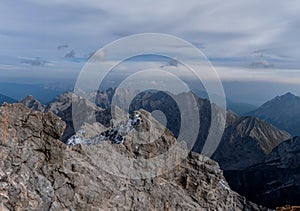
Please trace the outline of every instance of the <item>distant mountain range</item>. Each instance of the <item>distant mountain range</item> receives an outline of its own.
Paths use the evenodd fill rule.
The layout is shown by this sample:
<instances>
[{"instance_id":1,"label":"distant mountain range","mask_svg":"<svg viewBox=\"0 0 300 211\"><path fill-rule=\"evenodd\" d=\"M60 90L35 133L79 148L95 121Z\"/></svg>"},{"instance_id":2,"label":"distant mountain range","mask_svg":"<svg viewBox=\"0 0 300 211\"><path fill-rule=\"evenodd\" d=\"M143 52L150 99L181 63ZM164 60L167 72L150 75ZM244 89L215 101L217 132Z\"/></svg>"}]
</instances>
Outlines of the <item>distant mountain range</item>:
<instances>
[{"instance_id":1,"label":"distant mountain range","mask_svg":"<svg viewBox=\"0 0 300 211\"><path fill-rule=\"evenodd\" d=\"M66 88L53 85L49 84L50 85L42 84L29 84L9 83L0 83L0 90L2 94L3 94L19 101L29 95L32 95L42 103L47 104L53 101L59 95L67 91L67 89Z\"/></svg>"},{"instance_id":2,"label":"distant mountain range","mask_svg":"<svg viewBox=\"0 0 300 211\"><path fill-rule=\"evenodd\" d=\"M275 98L265 103L257 109L251 112L246 113L246 115L255 116L274 125L275 126L290 133L294 136L300 135L300 97L296 96L291 93L287 93L283 95L275 97Z\"/></svg>"},{"instance_id":3,"label":"distant mountain range","mask_svg":"<svg viewBox=\"0 0 300 211\"><path fill-rule=\"evenodd\" d=\"M14 99L5 95L0 94L0 104L1 106L4 102L11 103L17 102L18 101Z\"/></svg>"},{"instance_id":4,"label":"distant mountain range","mask_svg":"<svg viewBox=\"0 0 300 211\"><path fill-rule=\"evenodd\" d=\"M239 115L243 115L244 114L252 111L258 108L257 107L257 106L251 104L243 103L234 102L227 99L227 109L228 109L234 112Z\"/></svg>"}]
</instances>

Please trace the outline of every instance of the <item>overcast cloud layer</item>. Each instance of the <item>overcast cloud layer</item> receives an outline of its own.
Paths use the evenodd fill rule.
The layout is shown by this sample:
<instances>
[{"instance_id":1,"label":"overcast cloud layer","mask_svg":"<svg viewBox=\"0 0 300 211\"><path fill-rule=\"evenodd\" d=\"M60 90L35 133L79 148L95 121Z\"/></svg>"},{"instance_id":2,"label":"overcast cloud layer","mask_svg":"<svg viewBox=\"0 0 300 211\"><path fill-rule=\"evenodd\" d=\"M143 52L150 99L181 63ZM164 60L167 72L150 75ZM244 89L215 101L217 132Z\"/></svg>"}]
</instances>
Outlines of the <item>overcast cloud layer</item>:
<instances>
[{"instance_id":1,"label":"overcast cloud layer","mask_svg":"<svg viewBox=\"0 0 300 211\"><path fill-rule=\"evenodd\" d=\"M21 1L1 0L0 8L0 77L11 77L16 76L23 77L62 77L67 78L76 76L90 55L104 45L115 40L132 34L149 32L158 33L164 33L177 36L190 42L203 51L216 68L223 80L260 80L277 81L287 83L300 83L300 44L299 40L300 30L300 1L257 0L241 1L231 0L223 1L213 0L201 1L197 0L185 1L161 1L157 0L149 1L140 0L124 1L111 0L107 1L97 0L25 0Z\"/></svg>"}]
</instances>

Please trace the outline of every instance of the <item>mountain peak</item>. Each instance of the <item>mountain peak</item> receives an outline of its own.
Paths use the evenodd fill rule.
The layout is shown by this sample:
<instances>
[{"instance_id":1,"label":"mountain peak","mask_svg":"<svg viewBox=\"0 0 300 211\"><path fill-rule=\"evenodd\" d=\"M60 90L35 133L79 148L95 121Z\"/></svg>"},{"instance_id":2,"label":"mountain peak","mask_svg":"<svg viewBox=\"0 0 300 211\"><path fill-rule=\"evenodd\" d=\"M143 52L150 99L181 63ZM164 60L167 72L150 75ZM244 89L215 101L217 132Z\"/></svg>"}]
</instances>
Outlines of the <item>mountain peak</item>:
<instances>
[{"instance_id":1,"label":"mountain peak","mask_svg":"<svg viewBox=\"0 0 300 211\"><path fill-rule=\"evenodd\" d=\"M280 96L280 98L299 98L297 96L290 92L289 92L285 93L285 94Z\"/></svg>"},{"instance_id":2,"label":"mountain peak","mask_svg":"<svg viewBox=\"0 0 300 211\"><path fill-rule=\"evenodd\" d=\"M300 103L300 97L299 97L294 94L290 92L288 92L282 95L278 96L277 96L274 98L268 101L262 105L262 106L275 103L275 104L282 103L280 102L284 103L288 103L296 101L299 101Z\"/></svg>"},{"instance_id":3,"label":"mountain peak","mask_svg":"<svg viewBox=\"0 0 300 211\"><path fill-rule=\"evenodd\" d=\"M236 121L227 127L224 133L220 144L213 157L220 165L223 170L230 170L243 169L256 164L263 161L264 157L271 152L274 147L275 147L283 141L291 138L290 134L284 131L278 129L272 125L259 119L256 117L241 117Z\"/></svg>"},{"instance_id":4,"label":"mountain peak","mask_svg":"<svg viewBox=\"0 0 300 211\"><path fill-rule=\"evenodd\" d=\"M257 109L252 112L248 113L247 115L255 116L274 125L275 126L290 133L294 136L300 135L300 131L299 127L300 121L300 109L299 111L300 103L300 97L297 96L290 92L287 92L286 94L276 97L269 101L265 103Z\"/></svg>"},{"instance_id":5,"label":"mountain peak","mask_svg":"<svg viewBox=\"0 0 300 211\"><path fill-rule=\"evenodd\" d=\"M238 132L241 137L249 137L255 140L257 140L263 151L267 154L275 147L281 142L290 138L291 138L290 134L284 131L280 130L272 125L256 117L242 117L240 121L238 121L234 127L236 128Z\"/></svg>"},{"instance_id":6,"label":"mountain peak","mask_svg":"<svg viewBox=\"0 0 300 211\"><path fill-rule=\"evenodd\" d=\"M20 101L20 103L32 109L43 112L45 108L44 105L43 105L35 98L31 95L28 95L27 97Z\"/></svg>"}]
</instances>

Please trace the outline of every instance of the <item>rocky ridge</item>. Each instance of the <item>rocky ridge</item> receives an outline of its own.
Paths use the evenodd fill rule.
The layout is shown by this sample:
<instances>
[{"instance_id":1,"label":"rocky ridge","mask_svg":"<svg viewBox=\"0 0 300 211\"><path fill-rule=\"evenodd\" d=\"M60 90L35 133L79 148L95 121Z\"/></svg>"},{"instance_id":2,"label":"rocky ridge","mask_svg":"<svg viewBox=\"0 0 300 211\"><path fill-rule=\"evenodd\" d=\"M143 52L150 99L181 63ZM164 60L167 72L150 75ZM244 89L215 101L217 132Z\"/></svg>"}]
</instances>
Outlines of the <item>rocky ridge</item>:
<instances>
[{"instance_id":1,"label":"rocky ridge","mask_svg":"<svg viewBox=\"0 0 300 211\"><path fill-rule=\"evenodd\" d=\"M251 166L263 163L267 155L278 145L291 137L287 132L278 129L272 125L255 117L241 117L230 111L227 111L226 128L219 146L212 158L217 161L225 172L226 180L236 188L236 177L235 172L247 172ZM104 110L100 109L89 101L85 99L81 99L79 105L90 105L88 111L87 115L95 114L98 122L90 123L83 123L75 136L75 140L71 140L73 144L80 143L98 144L108 140L113 143L119 143L124 141L124 136L120 137L118 131L115 135L115 130L120 124L115 124L111 118L110 109L109 107ZM145 92L138 95L134 98L130 105L130 112L142 108L150 112L157 110L161 110L166 116L168 124L166 126L171 130L175 137L177 137L180 127L178 127L181 120L178 109L172 97L162 92ZM203 100L195 96L198 104L200 120L199 134L196 143L193 148L194 151L200 152L206 139L210 125L211 109L217 109L216 105L211 106L208 100ZM139 155L146 158L155 154L155 148L161 147L160 152L165 151L164 145L157 145L156 147L146 144L140 145L132 142L127 133L125 145L134 156ZM58 98L58 102L53 102L54 108L56 107L63 112L56 113L61 116L69 126L72 117L69 113L71 110L72 93L69 93ZM256 177L251 177L242 185L252 184ZM104 101L108 107L110 105L108 101L109 97L105 93ZM240 194L249 196L249 192L244 192L240 189L236 189ZM283 206L284 201L280 201L280 197L274 200ZM177 96L182 99L185 99L185 93ZM264 203L261 201L257 201L257 197L252 199L257 203ZM269 191L269 198L273 193ZM97 112L92 112L95 107ZM112 140L108 139L113 134ZM102 136L101 137L101 132L105 132ZM280 177L280 174L273 174L276 175ZM268 192L263 193L267 196ZM109 156L104 159L110 159ZM154 118L151 122L155 122ZM139 150L135 150L137 146ZM104 126L100 122L105 124Z\"/></svg>"},{"instance_id":2,"label":"rocky ridge","mask_svg":"<svg viewBox=\"0 0 300 211\"><path fill-rule=\"evenodd\" d=\"M10 105L6 104L0 108L0 122L0 209L5 210L18 210L22 209L35 210L93 210L114 209L130 210L134 209L155 210L260 210L265 209L247 201L229 188L217 163L196 153L190 153L186 159L177 165L175 169L164 173L153 178L133 179L119 177L102 169L98 162L103 161L104 155L96 152L107 150L109 155L113 157L114 153L123 153L125 158L136 159L150 152L146 145L137 150L130 138L126 144L113 145L109 142L91 146L79 144L73 147L69 148L58 139L64 130L65 124L60 118L51 113L41 113L28 108L20 104ZM154 151L162 146L168 147L176 141L171 132L166 131L159 142L153 144ZM114 162L107 160L113 164L109 167L114 171L119 172L122 168L122 161ZM144 113L145 118L150 114Z\"/></svg>"}]
</instances>

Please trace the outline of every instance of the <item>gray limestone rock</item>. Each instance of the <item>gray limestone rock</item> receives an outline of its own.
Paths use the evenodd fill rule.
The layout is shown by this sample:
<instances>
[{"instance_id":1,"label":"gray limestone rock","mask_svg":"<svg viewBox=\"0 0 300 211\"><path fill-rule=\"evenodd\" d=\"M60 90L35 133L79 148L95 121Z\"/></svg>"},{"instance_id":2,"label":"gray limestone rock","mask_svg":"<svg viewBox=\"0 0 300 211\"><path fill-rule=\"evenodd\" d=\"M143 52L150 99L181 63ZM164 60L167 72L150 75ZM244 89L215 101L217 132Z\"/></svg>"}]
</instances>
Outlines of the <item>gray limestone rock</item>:
<instances>
[{"instance_id":1,"label":"gray limestone rock","mask_svg":"<svg viewBox=\"0 0 300 211\"><path fill-rule=\"evenodd\" d=\"M115 161L113 152L122 155L125 159L138 160L142 158L154 158L159 154L161 148L168 149L177 142L170 131L165 131L160 138L149 147L147 143L135 153L134 143L129 140L125 144L113 145L109 142L97 145L79 145L69 148L58 139L64 130L65 124L60 118L51 113L41 113L30 109L20 104L10 105L6 104L0 108L0 210L7 210L149 210L266 210L263 208L250 202L230 189L217 163L206 157L195 153L189 153L185 159L170 170L159 169L165 167L159 163L155 168L163 173L153 178L136 179L125 177L119 177L112 172L121 173L124 168L122 160ZM147 123L143 129L147 130L149 124L157 125L145 111L143 117ZM98 164L105 163L111 163L109 171ZM103 160L106 155L101 153L105 151L113 158L109 160Z\"/></svg>"}]
</instances>

